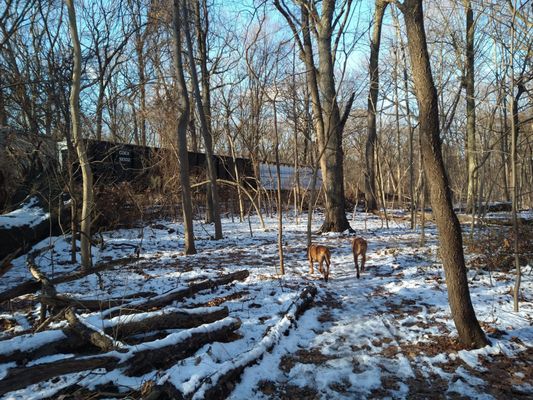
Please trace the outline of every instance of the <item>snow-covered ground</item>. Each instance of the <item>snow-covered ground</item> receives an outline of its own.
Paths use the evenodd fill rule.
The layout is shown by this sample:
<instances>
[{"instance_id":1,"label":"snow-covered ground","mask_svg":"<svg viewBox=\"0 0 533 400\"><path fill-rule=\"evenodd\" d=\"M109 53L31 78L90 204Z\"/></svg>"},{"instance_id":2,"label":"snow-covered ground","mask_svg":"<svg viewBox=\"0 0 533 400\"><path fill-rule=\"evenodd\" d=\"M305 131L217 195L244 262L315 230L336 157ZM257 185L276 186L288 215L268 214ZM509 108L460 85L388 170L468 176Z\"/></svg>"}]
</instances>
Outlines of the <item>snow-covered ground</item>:
<instances>
[{"instance_id":1,"label":"snow-covered ground","mask_svg":"<svg viewBox=\"0 0 533 400\"><path fill-rule=\"evenodd\" d=\"M258 346L268 328L278 325L298 294L309 284L317 285L318 293L312 306L258 363L246 368L239 383L230 395L231 399L269 399L472 398L476 399L533 398L533 282L532 265L524 268L520 312L513 312L512 296L513 275L474 269L468 271L472 300L479 320L491 340L491 345L479 350L466 350L457 345L455 328L450 316L443 270L438 258L438 242L434 227L426 228L426 246L419 247L419 232L410 230L407 223L400 218L390 221L388 230L378 217L360 213L350 225L369 242L367 270L356 280L349 234L326 234L313 237L313 242L329 246L332 252L331 280L326 284L315 270L315 276L309 276L306 254L305 219L298 225L292 217L285 217L284 234L285 276L278 276L277 219L266 218L267 228L264 232L256 219L252 219L253 238L248 224L223 220L224 240L211 241L212 226L195 225L197 255L183 256L182 226L165 220L140 229L119 230L103 234L103 246L93 248L95 262L134 255L136 245L141 247L140 259L101 274L103 286L94 275L73 282L57 285L57 292L83 298L100 298L124 296L143 291L161 294L184 286L189 282L243 269L251 271L248 280L202 293L173 307L211 306L214 298L220 299L217 304L229 307L230 316L241 320L240 337L231 342L207 344L194 355L163 371L151 372L141 377L127 377L118 370L107 372L102 369L71 374L4 395L5 399L26 399L51 398L62 388L76 383L91 389L111 382L123 391L136 390L149 381L170 382L184 394L193 395L208 377L212 377L226 364ZM45 274L50 277L72 271L76 267L68 263L70 246L63 237L42 241L36 248L53 245L54 251L44 253L37 261ZM32 278L25 265L25 257L13 261L14 267L0 279L0 292ZM38 316L38 308L28 312L1 312L0 317L15 321L11 332L28 329ZM11 346L31 346L61 333L54 331L35 337L28 336L0 341L0 355ZM95 326L100 321L98 313L81 315ZM0 365L0 380L15 365ZM58 360L56 355L32 362L44 363ZM321 225L321 216L316 215L314 231ZM180 334L176 329L168 334Z\"/></svg>"},{"instance_id":2,"label":"snow-covered ground","mask_svg":"<svg viewBox=\"0 0 533 400\"><path fill-rule=\"evenodd\" d=\"M0 216L0 228L7 229L14 227L19 227L23 226L34 227L44 221L49 219L50 214L45 211L39 204L37 197L31 197L24 202L21 207L11 212L1 215Z\"/></svg>"}]
</instances>

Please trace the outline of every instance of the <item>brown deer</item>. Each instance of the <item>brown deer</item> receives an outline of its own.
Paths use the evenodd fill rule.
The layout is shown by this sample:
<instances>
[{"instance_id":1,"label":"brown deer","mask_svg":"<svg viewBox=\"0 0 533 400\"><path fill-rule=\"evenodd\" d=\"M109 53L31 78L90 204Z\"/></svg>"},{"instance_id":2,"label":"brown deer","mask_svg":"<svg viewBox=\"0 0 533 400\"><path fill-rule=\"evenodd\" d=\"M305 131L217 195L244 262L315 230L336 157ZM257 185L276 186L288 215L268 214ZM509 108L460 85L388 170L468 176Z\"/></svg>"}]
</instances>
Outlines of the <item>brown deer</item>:
<instances>
[{"instance_id":1,"label":"brown deer","mask_svg":"<svg viewBox=\"0 0 533 400\"><path fill-rule=\"evenodd\" d=\"M352 244L352 249L354 260L358 280L360 277L358 259L359 255L363 256L362 257L361 266L361 272L365 270L366 255L367 247L367 241L362 238L358 237L353 239Z\"/></svg>"},{"instance_id":2,"label":"brown deer","mask_svg":"<svg viewBox=\"0 0 533 400\"><path fill-rule=\"evenodd\" d=\"M310 268L310 274L314 274L314 263L315 261L319 263L319 272L323 275L325 282L328 282L330 269L330 260L331 256L329 248L325 246L319 245L310 245L308 249L308 257ZM324 261L326 265L324 269L323 265Z\"/></svg>"}]
</instances>

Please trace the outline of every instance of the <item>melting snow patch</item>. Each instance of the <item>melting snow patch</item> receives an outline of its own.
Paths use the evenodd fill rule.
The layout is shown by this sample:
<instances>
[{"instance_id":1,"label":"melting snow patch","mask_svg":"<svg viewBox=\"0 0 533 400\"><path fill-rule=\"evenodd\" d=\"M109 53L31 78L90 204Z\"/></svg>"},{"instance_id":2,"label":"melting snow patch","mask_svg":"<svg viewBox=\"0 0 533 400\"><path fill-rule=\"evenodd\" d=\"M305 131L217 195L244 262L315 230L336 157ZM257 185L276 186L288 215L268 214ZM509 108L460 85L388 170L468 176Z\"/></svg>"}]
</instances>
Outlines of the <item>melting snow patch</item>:
<instances>
[{"instance_id":1,"label":"melting snow patch","mask_svg":"<svg viewBox=\"0 0 533 400\"><path fill-rule=\"evenodd\" d=\"M479 400L492 400L495 398L488 394L482 393L478 393L478 391L468 384L461 379L458 379L454 382L450 383L447 393L449 394L458 393L462 398L466 398Z\"/></svg>"},{"instance_id":2,"label":"melting snow patch","mask_svg":"<svg viewBox=\"0 0 533 400\"><path fill-rule=\"evenodd\" d=\"M33 227L48 219L50 214L45 212L38 203L38 198L32 197L19 208L9 213L0 215L0 227L7 229L14 227L28 226Z\"/></svg>"}]
</instances>

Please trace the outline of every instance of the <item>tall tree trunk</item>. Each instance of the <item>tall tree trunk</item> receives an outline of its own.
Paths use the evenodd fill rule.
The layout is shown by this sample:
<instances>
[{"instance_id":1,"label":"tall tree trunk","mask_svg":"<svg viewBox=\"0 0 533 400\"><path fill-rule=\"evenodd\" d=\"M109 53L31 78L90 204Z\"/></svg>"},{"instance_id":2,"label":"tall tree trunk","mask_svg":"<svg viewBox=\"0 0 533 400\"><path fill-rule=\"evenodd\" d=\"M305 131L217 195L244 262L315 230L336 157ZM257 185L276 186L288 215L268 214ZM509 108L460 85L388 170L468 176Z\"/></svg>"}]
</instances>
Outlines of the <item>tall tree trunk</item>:
<instances>
[{"instance_id":1,"label":"tall tree trunk","mask_svg":"<svg viewBox=\"0 0 533 400\"><path fill-rule=\"evenodd\" d=\"M192 0L194 8L194 24L196 33L197 49L197 57L200 67L200 84L202 88L201 93L202 107L203 113L210 137L212 143L212 126L211 103L211 96L210 73L208 69L208 51L207 36L209 29L209 21L208 8L205 0ZM218 198L218 193L213 194L212 183L207 186L207 204L206 223L215 223L215 238L222 238L222 228L218 226L220 237L217 234L217 220L220 221L218 201L214 201L214 197ZM203 21L202 18L202 10L203 12Z\"/></svg>"},{"instance_id":2,"label":"tall tree trunk","mask_svg":"<svg viewBox=\"0 0 533 400\"><path fill-rule=\"evenodd\" d=\"M294 212L297 226L299 223L300 211L299 204L301 195L300 192L299 158L298 143L298 119L296 103L297 99L297 94L295 78L296 78L296 73L295 69L296 63L296 51L294 48L293 55L293 60L291 88L292 94L292 109L294 140L294 168L295 172L294 179Z\"/></svg>"},{"instance_id":3,"label":"tall tree trunk","mask_svg":"<svg viewBox=\"0 0 533 400\"><path fill-rule=\"evenodd\" d=\"M472 212L475 206L476 196L476 173L477 169L476 152L476 144L475 131L476 133L475 96L474 42L475 28L473 14L470 0L463 0L466 11L466 74L465 78L466 96L466 111L467 115L466 138L466 153L468 177L467 196L466 212Z\"/></svg>"},{"instance_id":4,"label":"tall tree trunk","mask_svg":"<svg viewBox=\"0 0 533 400\"><path fill-rule=\"evenodd\" d=\"M0 126L7 126L8 122L7 119L7 115L6 108L4 91L3 86L2 71L0 68Z\"/></svg>"},{"instance_id":5,"label":"tall tree trunk","mask_svg":"<svg viewBox=\"0 0 533 400\"><path fill-rule=\"evenodd\" d=\"M137 27L137 30L135 42L135 47L138 60L138 72L140 96L140 109L138 113L140 130L140 142L142 146L147 146L147 136L146 113L146 78L145 65L144 44L144 40L143 35L139 32L140 27Z\"/></svg>"},{"instance_id":6,"label":"tall tree trunk","mask_svg":"<svg viewBox=\"0 0 533 400\"><path fill-rule=\"evenodd\" d=\"M503 116L501 135L501 161L503 165L504 170L503 175L503 185L505 198L507 202L511 202L511 196L509 188L509 178L510 174L509 169L509 161L508 156L509 152L508 135L509 129L508 125L507 104L506 95L504 95L503 100L502 114ZM502 81L502 87L506 84Z\"/></svg>"},{"instance_id":7,"label":"tall tree trunk","mask_svg":"<svg viewBox=\"0 0 533 400\"><path fill-rule=\"evenodd\" d=\"M176 103L178 123L177 126L177 139L180 164L180 178L182 197L182 203L184 223L185 254L196 254L193 227L193 213L192 200L189 176L189 165L187 147L187 128L189 117L189 110L190 104L184 74L182 56L182 48L181 27L185 19L182 17L180 9L181 7L180 0L173 0L173 28L174 50L173 54L176 77L176 83L178 94Z\"/></svg>"},{"instance_id":8,"label":"tall tree trunk","mask_svg":"<svg viewBox=\"0 0 533 400\"><path fill-rule=\"evenodd\" d=\"M94 206L93 191L93 179L91 167L88 159L85 146L80 128L80 119L79 102L81 75L81 50L76 22L76 15L73 0L66 0L66 4L68 9L69 23L69 27L73 48L73 66L72 85L70 99L70 106L72 129L72 136L78 157L82 174L82 209L80 225L81 244L80 247L82 269L86 270L92 267L91 248L91 230L92 214Z\"/></svg>"},{"instance_id":9,"label":"tall tree trunk","mask_svg":"<svg viewBox=\"0 0 533 400\"><path fill-rule=\"evenodd\" d=\"M275 153L276 169L277 191L277 205L278 227L278 251L280 267L280 274L283 275L285 274L284 262L283 241L283 215L282 198L281 175L280 165L279 150L279 135L278 128L276 99L274 97L273 104L274 121L275 141Z\"/></svg>"},{"instance_id":10,"label":"tall tree trunk","mask_svg":"<svg viewBox=\"0 0 533 400\"><path fill-rule=\"evenodd\" d=\"M184 19L183 24L187 47L187 52L193 89L193 93L195 98L200 124L202 136L204 140L210 185L210 194L208 190L208 196L210 196L212 209L210 210L215 227L215 240L223 239L221 220L219 211L218 190L216 181L217 177L215 162L213 154L212 134L206 114L200 91L198 77L194 58L192 40L189 27L189 15L187 2L183 0L183 13ZM209 91L209 87L203 89Z\"/></svg>"},{"instance_id":11,"label":"tall tree trunk","mask_svg":"<svg viewBox=\"0 0 533 400\"><path fill-rule=\"evenodd\" d=\"M190 148L192 152L197 153L199 152L196 126L196 122L194 112L195 108L195 104L193 101L190 105L189 119L188 126L190 137Z\"/></svg>"},{"instance_id":12,"label":"tall tree trunk","mask_svg":"<svg viewBox=\"0 0 533 400\"><path fill-rule=\"evenodd\" d=\"M416 225L415 198L414 167L414 128L411 119L411 114L409 98L409 87L406 55L404 42L400 31L400 27L396 11L392 6L391 11L395 27L397 39L400 44L400 49L402 61L403 83L405 99L404 98L405 104L409 141L409 185L410 207L410 212L411 216L410 221L410 225L411 229L414 229Z\"/></svg>"},{"instance_id":13,"label":"tall tree trunk","mask_svg":"<svg viewBox=\"0 0 533 400\"><path fill-rule=\"evenodd\" d=\"M346 216L345 209L342 135L348 111L351 106L350 101L342 117L339 109L335 84L334 55L335 51L332 45L334 28L333 19L336 4L335 0L323 0L319 16L313 2L308 1L300 3L301 19L301 30L296 29L295 21L285 5L276 0L274 4L280 13L285 17L298 40L300 55L306 66L307 83L310 94L315 128L317 135L319 152L322 156L319 159L322 174L325 197L326 201L324 222L320 230L324 232L330 231L341 232L347 229L351 229ZM318 53L318 68L314 62L314 48L311 38L311 31L316 36ZM310 14L310 8L313 12L313 18ZM349 9L343 10L349 14Z\"/></svg>"},{"instance_id":14,"label":"tall tree trunk","mask_svg":"<svg viewBox=\"0 0 533 400\"><path fill-rule=\"evenodd\" d=\"M419 129L421 136L421 149L425 173L429 187L431 203L439 233L440 245L440 252L445 272L450 308L459 336L459 340L466 346L478 348L485 346L489 343L477 320L470 298L462 242L461 228L457 217L453 210L450 188L443 161L441 148L437 94L431 71L424 27L422 0L406 0L399 6L404 16L416 95L419 109Z\"/></svg>"},{"instance_id":15,"label":"tall tree trunk","mask_svg":"<svg viewBox=\"0 0 533 400\"><path fill-rule=\"evenodd\" d=\"M331 231L340 232L350 228L346 215L345 208L344 180L342 140L343 125L337 100L337 96L334 78L335 74L332 53L332 44L333 28L332 24L335 7L335 0L323 1L322 8L322 15L317 36L317 42L319 58L319 72L318 80L323 110L324 136L322 142L325 149L321 162L326 200L325 219L320 231L325 232Z\"/></svg>"},{"instance_id":16,"label":"tall tree trunk","mask_svg":"<svg viewBox=\"0 0 533 400\"><path fill-rule=\"evenodd\" d=\"M399 59L398 52L398 48L394 46L395 63L394 70L394 104L395 122L397 146L397 186L396 191L398 202L398 206L402 208L404 207L403 199L402 166L402 162L404 155L402 154L401 141L401 130L400 126L399 105L400 101L398 88L399 84L398 73Z\"/></svg>"},{"instance_id":17,"label":"tall tree trunk","mask_svg":"<svg viewBox=\"0 0 533 400\"><path fill-rule=\"evenodd\" d=\"M376 114L379 85L379 69L378 65L382 23L385 10L389 2L382 0L375 0L374 28L370 46L371 50L369 66L370 86L368 97L367 110L367 138L365 150L366 169L365 178L365 188L366 210L370 212L377 211L376 188L376 174L375 149L377 136L376 121Z\"/></svg>"},{"instance_id":18,"label":"tall tree trunk","mask_svg":"<svg viewBox=\"0 0 533 400\"><path fill-rule=\"evenodd\" d=\"M515 66L514 60L516 48L515 41L515 23L517 15L516 9L512 6L512 2L509 1L512 12L511 30L510 61L510 84L509 90L510 94L511 126L511 188L512 210L512 219L514 239L513 244L514 262L516 274L516 279L513 292L514 304L514 311L519 312L519 297L521 281L521 270L519 258L519 235L517 215L518 209L518 198L517 153L517 147L520 122L519 124L518 104L520 97L526 90L524 85L523 75L516 79L514 70ZM516 87L516 96L515 92Z\"/></svg>"},{"instance_id":19,"label":"tall tree trunk","mask_svg":"<svg viewBox=\"0 0 533 400\"><path fill-rule=\"evenodd\" d=\"M99 79L98 90L98 95L96 109L96 140L100 141L102 140L103 120L104 98L105 94L105 90L103 80L103 76Z\"/></svg>"}]
</instances>

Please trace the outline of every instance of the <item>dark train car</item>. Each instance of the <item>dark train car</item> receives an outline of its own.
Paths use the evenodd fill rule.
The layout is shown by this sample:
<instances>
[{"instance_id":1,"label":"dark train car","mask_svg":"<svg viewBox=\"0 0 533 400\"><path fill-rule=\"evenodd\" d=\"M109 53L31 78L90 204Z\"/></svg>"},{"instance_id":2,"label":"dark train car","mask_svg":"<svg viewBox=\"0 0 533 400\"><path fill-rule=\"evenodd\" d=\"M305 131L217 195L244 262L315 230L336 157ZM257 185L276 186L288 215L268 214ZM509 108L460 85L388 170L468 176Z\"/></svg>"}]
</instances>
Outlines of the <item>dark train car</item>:
<instances>
[{"instance_id":1,"label":"dark train car","mask_svg":"<svg viewBox=\"0 0 533 400\"><path fill-rule=\"evenodd\" d=\"M87 144L88 155L95 178L103 183L120 182L127 182L135 180L147 174L149 174L157 161L156 157L158 149L148 147L126 144L120 144L109 142L89 140Z\"/></svg>"},{"instance_id":2,"label":"dark train car","mask_svg":"<svg viewBox=\"0 0 533 400\"><path fill-rule=\"evenodd\" d=\"M108 184L124 182L132 182L143 178L148 174L152 173L157 160L160 149L128 144L116 143L89 139L85 141L87 150L87 154L90 161L94 180L96 184ZM61 159L63 168L67 165L67 150L65 142L60 144ZM79 169L75 164L76 177L79 181L81 177Z\"/></svg>"},{"instance_id":3,"label":"dark train car","mask_svg":"<svg viewBox=\"0 0 533 400\"><path fill-rule=\"evenodd\" d=\"M236 181L235 166L236 163L238 173L240 178L250 180L250 178L254 176L253 166L251 160L242 158L236 158L234 162L232 157L215 155L214 157L215 167L218 179ZM189 164L191 171L207 171L207 156L203 153L188 152Z\"/></svg>"},{"instance_id":4,"label":"dark train car","mask_svg":"<svg viewBox=\"0 0 533 400\"><path fill-rule=\"evenodd\" d=\"M106 184L126 182L135 182L142 185L143 181L147 186L151 177L162 175L159 164L170 150L160 148L93 140L86 140L88 157L91 163L95 183ZM250 159L236 158L234 163L232 157L215 155L214 160L218 179L235 181L235 163L241 179L247 179L253 185L254 168ZM189 166L192 175L207 175L207 159L205 153L188 152ZM63 165L67 163L66 148L64 144L61 149ZM82 178L77 174L78 179Z\"/></svg>"}]
</instances>

